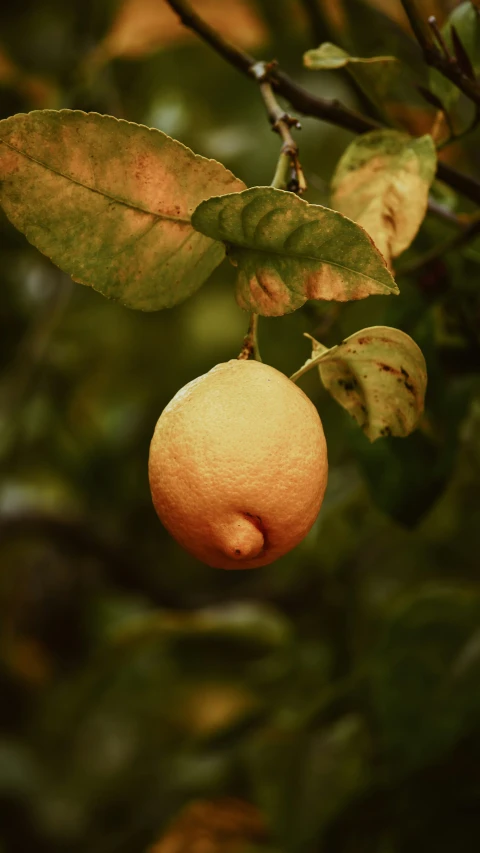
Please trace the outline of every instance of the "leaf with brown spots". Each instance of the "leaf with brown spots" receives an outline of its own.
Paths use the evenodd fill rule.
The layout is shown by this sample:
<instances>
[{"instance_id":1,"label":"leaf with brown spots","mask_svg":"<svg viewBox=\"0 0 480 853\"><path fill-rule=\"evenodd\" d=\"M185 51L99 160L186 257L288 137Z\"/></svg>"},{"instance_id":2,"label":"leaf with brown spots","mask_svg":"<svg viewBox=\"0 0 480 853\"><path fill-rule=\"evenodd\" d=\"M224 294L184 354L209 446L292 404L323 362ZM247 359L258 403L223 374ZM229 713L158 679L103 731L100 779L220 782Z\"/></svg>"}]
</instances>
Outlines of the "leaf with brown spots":
<instances>
[{"instance_id":1,"label":"leaf with brown spots","mask_svg":"<svg viewBox=\"0 0 480 853\"><path fill-rule=\"evenodd\" d=\"M131 308L152 311L171 306L185 299L201 285L225 256L223 245L198 233L191 225L190 217L199 202L211 195L242 190L246 186L219 163L196 155L186 147L157 130L95 113L46 110L17 115L0 122L0 202L10 220L36 247L76 280Z\"/></svg>"},{"instance_id":2,"label":"leaf with brown spots","mask_svg":"<svg viewBox=\"0 0 480 853\"><path fill-rule=\"evenodd\" d=\"M375 130L360 137L349 146L339 162L332 181L332 204L338 210L349 215L367 231L388 263L406 249L412 242L424 218L427 208L429 190L436 171L436 148L429 134L415 140L407 134L392 130Z\"/></svg>"},{"instance_id":3,"label":"leaf with brown spots","mask_svg":"<svg viewBox=\"0 0 480 853\"><path fill-rule=\"evenodd\" d=\"M316 205L309 204L292 193L269 187L256 187L242 192L211 199L199 205L192 217L192 225L202 233L227 245L227 255L237 270L237 300L241 307L265 316L277 316L294 311L310 299L345 301L361 299L373 294L396 294L398 290L384 260L362 228L338 212Z\"/></svg>"},{"instance_id":4,"label":"leaf with brown spots","mask_svg":"<svg viewBox=\"0 0 480 853\"><path fill-rule=\"evenodd\" d=\"M313 339L312 359L317 360L321 380L328 391L355 419L372 442L382 436L407 436L416 428L423 412L427 378L425 359L420 349L410 336L398 329L382 326L373 326L357 332L338 345L328 350Z\"/></svg>"}]
</instances>

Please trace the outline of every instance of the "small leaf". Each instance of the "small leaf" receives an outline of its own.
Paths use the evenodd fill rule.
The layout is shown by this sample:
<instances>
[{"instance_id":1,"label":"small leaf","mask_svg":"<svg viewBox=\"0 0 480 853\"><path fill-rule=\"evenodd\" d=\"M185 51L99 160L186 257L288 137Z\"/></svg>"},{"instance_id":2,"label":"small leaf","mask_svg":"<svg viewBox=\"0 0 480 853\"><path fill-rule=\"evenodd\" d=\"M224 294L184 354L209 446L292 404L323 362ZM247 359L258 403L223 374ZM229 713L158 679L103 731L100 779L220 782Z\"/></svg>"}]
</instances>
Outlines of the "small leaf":
<instances>
[{"instance_id":1,"label":"small leaf","mask_svg":"<svg viewBox=\"0 0 480 853\"><path fill-rule=\"evenodd\" d=\"M185 299L203 283L224 256L224 246L198 234L191 226L190 215L199 202L210 195L241 190L246 186L220 164L196 155L187 148L159 131L108 116L65 110L60 111L46 110L17 115L0 122L0 202L12 223L25 234L28 240L73 278L132 308L151 311L171 306Z\"/></svg>"},{"instance_id":2,"label":"small leaf","mask_svg":"<svg viewBox=\"0 0 480 853\"><path fill-rule=\"evenodd\" d=\"M307 51L304 55L304 65L311 70L331 70L344 67L351 63L359 63L368 64L382 62L395 62L398 60L393 56L378 56L367 58L354 57L349 55L345 50L329 42L325 42L315 49Z\"/></svg>"},{"instance_id":3,"label":"small leaf","mask_svg":"<svg viewBox=\"0 0 480 853\"><path fill-rule=\"evenodd\" d=\"M237 300L242 308L267 316L277 316L294 311L310 299L346 301L364 298L372 294L397 294L398 289L382 258L363 229L339 213L324 207L309 204L291 193L269 187L256 187L243 192L210 199L199 206L192 216L192 224L203 234L226 243L229 260L238 267Z\"/></svg>"},{"instance_id":4,"label":"small leaf","mask_svg":"<svg viewBox=\"0 0 480 853\"><path fill-rule=\"evenodd\" d=\"M360 137L349 146L339 162L332 181L333 203L336 208L350 216L366 229L388 262L407 248L413 240L426 213L429 189L436 171L436 150L432 139L429 135L413 140L409 135L393 130L375 130Z\"/></svg>"},{"instance_id":5,"label":"small leaf","mask_svg":"<svg viewBox=\"0 0 480 853\"><path fill-rule=\"evenodd\" d=\"M314 341L313 356L324 353L318 364L321 380L328 391L355 419L372 442L382 436L390 435L403 437L411 433L416 427L423 410L427 379L425 362L422 352L409 335L397 329L381 326L373 326L357 332L338 345L325 352L325 348Z\"/></svg>"}]
</instances>

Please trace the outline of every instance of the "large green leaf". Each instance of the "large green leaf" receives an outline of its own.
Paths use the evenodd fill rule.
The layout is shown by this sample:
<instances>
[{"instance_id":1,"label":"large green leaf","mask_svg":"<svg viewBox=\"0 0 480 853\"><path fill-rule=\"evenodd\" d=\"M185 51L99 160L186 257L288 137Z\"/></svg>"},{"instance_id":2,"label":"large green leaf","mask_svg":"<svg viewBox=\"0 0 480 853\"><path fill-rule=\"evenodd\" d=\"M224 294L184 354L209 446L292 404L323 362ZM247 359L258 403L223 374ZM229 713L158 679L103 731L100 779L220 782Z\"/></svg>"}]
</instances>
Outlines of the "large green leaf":
<instances>
[{"instance_id":1,"label":"large green leaf","mask_svg":"<svg viewBox=\"0 0 480 853\"><path fill-rule=\"evenodd\" d=\"M341 48L329 42L325 42L317 48L307 51L304 55L304 65L311 70L332 70L344 67L351 63L356 64L360 63L365 64L393 62L397 62L396 57L392 56L376 56L368 58L363 58L352 56L347 52Z\"/></svg>"},{"instance_id":2,"label":"large green leaf","mask_svg":"<svg viewBox=\"0 0 480 853\"><path fill-rule=\"evenodd\" d=\"M384 326L375 326L358 331L338 345L328 349L313 339L312 359L317 363L322 382L334 398L352 415L372 442L383 435L406 436L414 430L423 411L427 379L426 366L422 352L410 336L397 329Z\"/></svg>"},{"instance_id":3,"label":"large green leaf","mask_svg":"<svg viewBox=\"0 0 480 853\"><path fill-rule=\"evenodd\" d=\"M27 236L28 240L77 281L90 286L132 308L149 311L171 306L186 298L201 285L223 258L224 247L193 230L190 220L191 213L203 198L243 189L245 185L220 164L196 155L183 145L157 130L99 114L65 110L57 111L46 110L17 115L0 122L0 202L12 223Z\"/></svg>"},{"instance_id":4,"label":"large green leaf","mask_svg":"<svg viewBox=\"0 0 480 853\"><path fill-rule=\"evenodd\" d=\"M309 299L346 301L360 299L373 294L397 293L398 289L381 256L364 230L345 216L327 208L307 203L291 193L269 187L257 187L242 192L211 199L199 205L192 217L192 224L203 234L226 243L228 257L238 269L237 286L237 300L242 308L267 316L277 316L296 310Z\"/></svg>"},{"instance_id":5,"label":"large green leaf","mask_svg":"<svg viewBox=\"0 0 480 853\"><path fill-rule=\"evenodd\" d=\"M332 203L341 213L346 213L367 231L387 261L403 252L413 240L424 218L427 208L429 190L436 172L436 150L432 139L429 135L416 139L398 131L381 129L370 132L353 141L340 159L332 181Z\"/></svg>"}]
</instances>

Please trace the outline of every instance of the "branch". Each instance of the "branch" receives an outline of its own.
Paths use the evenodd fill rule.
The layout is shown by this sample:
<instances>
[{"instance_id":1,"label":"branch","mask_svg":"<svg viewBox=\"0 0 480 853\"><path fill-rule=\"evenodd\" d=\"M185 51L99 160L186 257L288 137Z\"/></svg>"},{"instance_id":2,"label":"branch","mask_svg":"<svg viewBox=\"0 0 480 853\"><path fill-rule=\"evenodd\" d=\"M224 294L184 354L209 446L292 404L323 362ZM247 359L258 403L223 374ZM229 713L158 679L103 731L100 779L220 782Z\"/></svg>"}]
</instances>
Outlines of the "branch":
<instances>
[{"instance_id":1,"label":"branch","mask_svg":"<svg viewBox=\"0 0 480 853\"><path fill-rule=\"evenodd\" d=\"M259 350L258 341L258 315L255 313L251 313L247 335L245 336L241 352L238 356L238 360L248 360L251 356L258 361L262 361Z\"/></svg>"},{"instance_id":2,"label":"branch","mask_svg":"<svg viewBox=\"0 0 480 853\"><path fill-rule=\"evenodd\" d=\"M342 105L339 101L321 98L312 94L307 90L296 83L277 66L273 68L269 65L269 81L274 91L286 99L297 110L305 115L314 117L359 134L381 127L380 123ZM256 77L252 70L257 63L256 59L227 41L195 13L187 0L165 0L168 4L179 16L183 24L194 31L231 65L249 77ZM443 163L438 163L437 177L455 190L480 205L480 181L459 172Z\"/></svg>"},{"instance_id":3,"label":"branch","mask_svg":"<svg viewBox=\"0 0 480 853\"><path fill-rule=\"evenodd\" d=\"M165 0L168 4L178 15L183 25L192 30L213 48L218 53L232 65L245 74L250 74L253 67L256 63L256 59L236 46L226 40L193 10L188 0Z\"/></svg>"},{"instance_id":4,"label":"branch","mask_svg":"<svg viewBox=\"0 0 480 853\"><path fill-rule=\"evenodd\" d=\"M279 105L269 79L270 66L265 63L260 62L255 64L252 70L257 80L269 119L273 130L279 134L283 143L280 154L288 158L292 169L292 178L286 181L286 189L301 195L307 188L306 182L300 162L298 146L291 133L291 127L301 128L299 121L288 114ZM274 178L273 186L277 185Z\"/></svg>"},{"instance_id":5,"label":"branch","mask_svg":"<svg viewBox=\"0 0 480 853\"><path fill-rule=\"evenodd\" d=\"M433 33L437 33L436 22L434 18L430 19L428 24L422 16L417 0L402 0L402 4L416 38L422 50L426 63L430 66L435 68L447 78L475 104L480 107L480 87L476 80L472 79L464 73L455 57L450 56L444 42L440 39L442 50L438 48L434 40Z\"/></svg>"}]
</instances>

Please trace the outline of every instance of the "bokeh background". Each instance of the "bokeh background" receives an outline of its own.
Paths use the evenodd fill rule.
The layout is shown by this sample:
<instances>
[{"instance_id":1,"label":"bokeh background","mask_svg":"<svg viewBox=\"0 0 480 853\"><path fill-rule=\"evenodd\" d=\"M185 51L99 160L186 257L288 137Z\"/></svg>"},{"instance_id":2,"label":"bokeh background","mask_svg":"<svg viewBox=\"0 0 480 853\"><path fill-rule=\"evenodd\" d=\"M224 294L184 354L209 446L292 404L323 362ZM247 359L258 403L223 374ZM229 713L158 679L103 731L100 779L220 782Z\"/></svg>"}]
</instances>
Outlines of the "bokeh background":
<instances>
[{"instance_id":1,"label":"bokeh background","mask_svg":"<svg viewBox=\"0 0 480 853\"><path fill-rule=\"evenodd\" d=\"M427 411L421 429L407 439L383 439L372 445L322 389L313 371L300 380L324 421L331 466L327 495L318 521L303 543L285 558L262 570L229 573L208 568L184 553L163 529L151 506L147 477L148 447L158 414L181 385L239 352L249 319L235 304L233 270L226 261L193 298L171 310L150 315L130 311L71 281L27 242L0 214L0 853L248 853L475 853L480 840L480 240L423 264L422 257L454 236L456 226L429 214L411 250L398 262L417 269L399 277L400 298L373 297L352 305L310 304L289 317L259 320L262 358L289 375L310 355L304 331L331 345L364 326L383 323L404 329L420 344L429 365ZM44 107L92 109L158 127L203 155L221 160L250 186L271 182L280 141L270 130L257 89L181 27L163 0L15 0L0 11L0 117ZM225 34L260 58L277 58L289 73L312 90L414 133L428 132L436 115L415 86L430 83L398 0L195 0L194 6ZM327 39L361 56L392 53L404 61L401 77L366 80L371 99L346 72L311 73L302 68L302 53ZM351 134L307 118L298 136L311 202L328 203L329 177ZM480 179L479 133L443 151L447 161ZM436 184L436 201L457 214L473 212L468 202ZM442 23L456 3L440 0L421 4ZM458 122L468 121L468 105L460 100L456 106Z\"/></svg>"}]
</instances>

